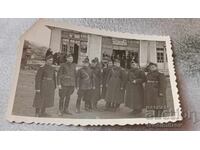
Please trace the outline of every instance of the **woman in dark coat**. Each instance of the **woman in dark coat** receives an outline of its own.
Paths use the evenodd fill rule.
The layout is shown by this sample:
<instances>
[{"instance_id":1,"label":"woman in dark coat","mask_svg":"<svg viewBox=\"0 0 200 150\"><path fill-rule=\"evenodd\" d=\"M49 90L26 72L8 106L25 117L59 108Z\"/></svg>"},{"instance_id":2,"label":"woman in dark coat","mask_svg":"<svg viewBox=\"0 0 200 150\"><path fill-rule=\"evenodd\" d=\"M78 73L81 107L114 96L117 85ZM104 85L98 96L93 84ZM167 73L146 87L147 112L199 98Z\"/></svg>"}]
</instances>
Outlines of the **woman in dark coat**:
<instances>
[{"instance_id":1,"label":"woman in dark coat","mask_svg":"<svg viewBox=\"0 0 200 150\"><path fill-rule=\"evenodd\" d=\"M38 71L37 72L35 79L35 88L36 92L33 104L33 106L36 110L35 115L38 117L45 116L45 109L53 106L54 104L54 94L56 86L56 80L55 71L53 67L52 66L53 59L52 55L51 55L46 58L46 62L44 66L40 67Z\"/></svg>"},{"instance_id":2,"label":"woman in dark coat","mask_svg":"<svg viewBox=\"0 0 200 150\"><path fill-rule=\"evenodd\" d=\"M110 70L108 74L108 76L106 81L107 85L107 90L105 99L107 103L111 103L113 107L113 111L117 111L116 110L124 100L124 74L122 68L120 66L120 62L117 58L116 60L115 58L114 65Z\"/></svg>"},{"instance_id":3,"label":"woman in dark coat","mask_svg":"<svg viewBox=\"0 0 200 150\"><path fill-rule=\"evenodd\" d=\"M138 64L132 61L131 68L128 73L126 86L126 90L125 105L133 110L133 113L140 113L142 109L144 106L144 91L143 84L145 81L145 73L140 69Z\"/></svg>"},{"instance_id":4,"label":"woman in dark coat","mask_svg":"<svg viewBox=\"0 0 200 150\"><path fill-rule=\"evenodd\" d=\"M162 112L166 109L167 105L166 107L166 78L164 74L159 72L157 68L157 64L151 63L150 63L148 67L148 73L146 77L145 92L145 103L147 110L153 110L154 112L154 116L158 117L162 116Z\"/></svg>"}]
</instances>

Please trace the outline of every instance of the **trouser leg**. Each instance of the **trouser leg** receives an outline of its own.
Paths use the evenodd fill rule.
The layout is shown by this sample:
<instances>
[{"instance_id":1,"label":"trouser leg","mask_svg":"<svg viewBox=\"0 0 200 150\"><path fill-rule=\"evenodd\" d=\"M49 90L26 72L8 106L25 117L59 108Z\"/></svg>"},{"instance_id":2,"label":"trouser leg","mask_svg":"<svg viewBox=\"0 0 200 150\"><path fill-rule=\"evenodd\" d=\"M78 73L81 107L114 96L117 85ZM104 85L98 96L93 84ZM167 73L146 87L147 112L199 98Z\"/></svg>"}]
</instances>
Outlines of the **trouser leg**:
<instances>
[{"instance_id":1,"label":"trouser leg","mask_svg":"<svg viewBox=\"0 0 200 150\"><path fill-rule=\"evenodd\" d=\"M66 87L66 91L64 103L64 109L63 109L65 113L67 111L68 112L69 103L70 101L70 97L73 93L74 91L74 87L72 86L68 86L70 87Z\"/></svg>"},{"instance_id":2,"label":"trouser leg","mask_svg":"<svg viewBox=\"0 0 200 150\"><path fill-rule=\"evenodd\" d=\"M40 108L35 108L35 116L38 117L39 117L40 112Z\"/></svg>"},{"instance_id":3,"label":"trouser leg","mask_svg":"<svg viewBox=\"0 0 200 150\"><path fill-rule=\"evenodd\" d=\"M65 112L68 111L69 103L70 100L70 96L66 96L65 98L63 111Z\"/></svg>"},{"instance_id":4,"label":"trouser leg","mask_svg":"<svg viewBox=\"0 0 200 150\"><path fill-rule=\"evenodd\" d=\"M85 101L86 99L85 103L86 101L85 105L86 103L86 109L91 110L92 108L92 102L91 95L92 97L91 92L93 91L90 90L86 90L84 96Z\"/></svg>"},{"instance_id":5,"label":"trouser leg","mask_svg":"<svg viewBox=\"0 0 200 150\"><path fill-rule=\"evenodd\" d=\"M41 115L45 114L46 110L45 106L44 108L43 106L41 109Z\"/></svg>"},{"instance_id":6,"label":"trouser leg","mask_svg":"<svg viewBox=\"0 0 200 150\"><path fill-rule=\"evenodd\" d=\"M76 107L79 111L80 109L81 101L82 97L80 96L78 96L76 104Z\"/></svg>"},{"instance_id":7,"label":"trouser leg","mask_svg":"<svg viewBox=\"0 0 200 150\"><path fill-rule=\"evenodd\" d=\"M60 97L59 102L59 110L62 114L63 113L64 105L65 94L64 93L64 89L60 89L59 92Z\"/></svg>"},{"instance_id":8,"label":"trouser leg","mask_svg":"<svg viewBox=\"0 0 200 150\"><path fill-rule=\"evenodd\" d=\"M81 99L82 99L84 95L84 91L83 90L79 90L77 94L78 94L78 97L76 103L76 108L79 112L80 111Z\"/></svg>"}]
</instances>

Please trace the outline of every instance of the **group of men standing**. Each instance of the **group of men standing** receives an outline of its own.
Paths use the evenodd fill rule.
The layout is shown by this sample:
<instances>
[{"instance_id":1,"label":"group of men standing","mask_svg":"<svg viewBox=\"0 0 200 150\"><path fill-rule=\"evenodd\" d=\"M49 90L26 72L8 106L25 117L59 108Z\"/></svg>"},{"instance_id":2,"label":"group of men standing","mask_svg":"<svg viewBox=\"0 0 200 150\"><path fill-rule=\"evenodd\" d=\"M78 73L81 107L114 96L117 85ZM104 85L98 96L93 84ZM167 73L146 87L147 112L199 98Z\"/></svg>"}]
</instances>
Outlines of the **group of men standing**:
<instances>
[{"instance_id":1,"label":"group of men standing","mask_svg":"<svg viewBox=\"0 0 200 150\"><path fill-rule=\"evenodd\" d=\"M35 86L36 92L33 104L33 106L36 110L36 117L45 116L45 109L53 106L54 100L55 88L58 87L59 89L59 115L61 116L65 114L71 115L71 113L68 108L69 108L70 97L74 92L77 88L76 113L81 113L81 101L85 101L85 110L88 111L96 110L98 106L98 101L102 99L106 100L105 111L112 111L114 112L120 109L120 104L125 103L125 107L126 106L132 109L132 113L135 114L141 113L143 108L154 111L154 116L161 116L163 111L166 109L166 80L165 75L159 72L156 64L150 63L146 69L146 72L140 68L138 64L134 61L130 63L131 68L128 70L123 69L120 65L120 59L115 59L114 61L109 58L104 59L101 64L96 57L90 62L88 58L85 58L82 63L82 67L77 70L76 64L73 63L73 55L66 55L66 62L60 65L60 67L57 73L52 65L53 59L52 55L49 55L46 59L45 65L39 68L36 75L35 82Z\"/></svg>"}]
</instances>

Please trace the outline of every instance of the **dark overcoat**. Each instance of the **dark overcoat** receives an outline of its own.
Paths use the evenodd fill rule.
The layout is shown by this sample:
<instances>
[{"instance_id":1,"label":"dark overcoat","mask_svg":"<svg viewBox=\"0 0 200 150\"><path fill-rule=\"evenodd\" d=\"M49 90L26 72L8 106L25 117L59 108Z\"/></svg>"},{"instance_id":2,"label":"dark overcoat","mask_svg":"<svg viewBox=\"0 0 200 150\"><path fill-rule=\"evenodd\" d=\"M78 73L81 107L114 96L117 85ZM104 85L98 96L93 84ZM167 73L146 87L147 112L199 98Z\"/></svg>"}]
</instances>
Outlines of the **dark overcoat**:
<instances>
[{"instance_id":1,"label":"dark overcoat","mask_svg":"<svg viewBox=\"0 0 200 150\"><path fill-rule=\"evenodd\" d=\"M115 67L115 66L111 68L108 74L107 81L106 79L107 86L107 90L105 100L108 102L119 103L117 104L123 103L124 99L124 92L125 91L120 89L122 88L124 89L124 73L121 67Z\"/></svg>"},{"instance_id":2,"label":"dark overcoat","mask_svg":"<svg viewBox=\"0 0 200 150\"><path fill-rule=\"evenodd\" d=\"M52 107L54 104L54 96L56 85L56 81L55 70L52 66L48 65L43 65L45 66L40 67L37 72L36 74L35 81L35 90L40 90L40 92L36 92L34 99L33 106L33 107L38 108L45 108Z\"/></svg>"},{"instance_id":3,"label":"dark overcoat","mask_svg":"<svg viewBox=\"0 0 200 150\"><path fill-rule=\"evenodd\" d=\"M166 89L167 85L166 78L164 74L157 71L152 71L154 72L149 72L146 77L145 92L145 104L148 110L149 109L165 109L166 107Z\"/></svg>"},{"instance_id":4,"label":"dark overcoat","mask_svg":"<svg viewBox=\"0 0 200 150\"><path fill-rule=\"evenodd\" d=\"M94 84L95 89L92 90L92 93L91 98L92 102L96 102L100 100L101 98L101 79L102 81L101 68L99 67L91 67L93 72Z\"/></svg>"},{"instance_id":5,"label":"dark overcoat","mask_svg":"<svg viewBox=\"0 0 200 150\"><path fill-rule=\"evenodd\" d=\"M104 99L105 99L107 88L106 86L107 82L106 84L108 75L110 69L112 68L110 67L105 67L107 68L103 68L102 77L102 87L101 98Z\"/></svg>"},{"instance_id":6,"label":"dark overcoat","mask_svg":"<svg viewBox=\"0 0 200 150\"><path fill-rule=\"evenodd\" d=\"M145 73L140 69L130 69L127 76L126 88L125 105L126 106L132 109L142 109L144 106L144 91L143 84L145 81Z\"/></svg>"}]
</instances>

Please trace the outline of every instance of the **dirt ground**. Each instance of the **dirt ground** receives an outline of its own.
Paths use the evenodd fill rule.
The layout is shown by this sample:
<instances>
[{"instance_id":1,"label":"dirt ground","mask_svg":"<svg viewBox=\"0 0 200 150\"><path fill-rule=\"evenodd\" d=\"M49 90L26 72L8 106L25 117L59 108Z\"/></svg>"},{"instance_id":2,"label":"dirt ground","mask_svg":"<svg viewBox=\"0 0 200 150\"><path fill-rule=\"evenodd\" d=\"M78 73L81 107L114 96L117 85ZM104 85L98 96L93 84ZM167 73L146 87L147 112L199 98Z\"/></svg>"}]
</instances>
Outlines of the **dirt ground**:
<instances>
[{"instance_id":1,"label":"dirt ground","mask_svg":"<svg viewBox=\"0 0 200 150\"><path fill-rule=\"evenodd\" d=\"M35 85L34 80L36 72L37 71L29 70L21 70L19 76L16 92L14 104L13 109L13 115L24 116L34 116L35 114L35 109L32 107L34 95L34 89ZM69 118L92 119L102 118L100 119L123 118L130 118L145 117L145 115L144 111L140 114L134 115L130 113L131 111L132 110L124 106L124 104L121 104L120 109L116 112L104 111L105 102L103 99L98 102L98 110L97 110L90 112L85 111L83 107L84 106L84 102L82 102L81 107L81 113L79 114L75 113L75 107L77 96L77 91L75 91L71 97L70 103L69 105L69 109L72 114L73 115L65 115L61 117L65 118ZM54 107L50 108L47 109L47 113L53 118L60 118L60 116L58 116L58 101L59 103L58 89L56 89L55 100L55 102ZM170 87L169 83L168 81L167 96L167 104L170 110L173 110L173 105L171 88Z\"/></svg>"}]
</instances>

